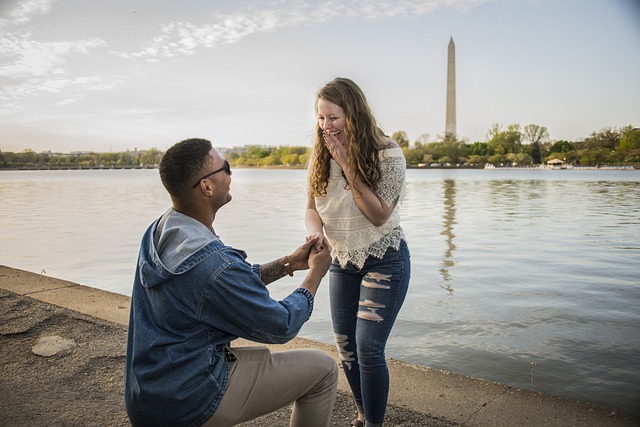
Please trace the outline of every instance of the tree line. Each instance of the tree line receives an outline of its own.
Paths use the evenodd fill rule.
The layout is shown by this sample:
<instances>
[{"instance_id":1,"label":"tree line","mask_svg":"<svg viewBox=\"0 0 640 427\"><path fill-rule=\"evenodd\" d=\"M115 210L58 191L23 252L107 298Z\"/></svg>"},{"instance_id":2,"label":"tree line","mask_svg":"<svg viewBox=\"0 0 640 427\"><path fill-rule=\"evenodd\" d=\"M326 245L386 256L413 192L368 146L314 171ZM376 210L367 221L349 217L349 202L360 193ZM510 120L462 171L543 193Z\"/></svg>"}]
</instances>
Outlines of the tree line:
<instances>
[{"instance_id":1,"label":"tree line","mask_svg":"<svg viewBox=\"0 0 640 427\"><path fill-rule=\"evenodd\" d=\"M640 129L629 126L618 128L609 127L595 132L580 141L550 140L548 131L545 127L533 124L526 125L523 129L517 124L509 125L505 128L495 123L489 130L485 141L471 143L446 135L433 142L429 142L426 134L419 137L413 144L409 144L408 139L403 131L396 132L391 136L403 149L408 165L479 165L490 164L506 166L532 166L539 165L554 159L560 159L568 164L584 166L611 165L640 165Z\"/></svg>"},{"instance_id":2,"label":"tree line","mask_svg":"<svg viewBox=\"0 0 640 427\"><path fill-rule=\"evenodd\" d=\"M30 148L18 153L0 151L0 169L24 169L28 168L41 169L84 169L107 168L152 168L158 165L163 153L155 148L141 151L109 152L104 153L92 152L55 153L47 152L37 153Z\"/></svg>"},{"instance_id":3,"label":"tree line","mask_svg":"<svg viewBox=\"0 0 640 427\"><path fill-rule=\"evenodd\" d=\"M505 128L495 123L489 130L485 141L470 142L448 135L437 137L435 141L429 141L429 134L423 134L411 143L405 131L394 132L391 137L402 147L408 166L447 166L478 167L489 163L498 166L535 166L557 158L569 164L583 166L614 165L640 165L640 129L629 126L618 128L611 127L602 129L579 141L550 140L546 127L533 124L526 125L522 128L517 124L509 125ZM67 153L35 152L29 148L20 153L0 151L0 168L7 169L35 168L42 169L95 168L156 168L164 152L154 148L146 150L109 153L85 152ZM253 145L223 150L226 158L234 167L303 167L308 163L311 148L304 146L286 146L274 147Z\"/></svg>"}]
</instances>

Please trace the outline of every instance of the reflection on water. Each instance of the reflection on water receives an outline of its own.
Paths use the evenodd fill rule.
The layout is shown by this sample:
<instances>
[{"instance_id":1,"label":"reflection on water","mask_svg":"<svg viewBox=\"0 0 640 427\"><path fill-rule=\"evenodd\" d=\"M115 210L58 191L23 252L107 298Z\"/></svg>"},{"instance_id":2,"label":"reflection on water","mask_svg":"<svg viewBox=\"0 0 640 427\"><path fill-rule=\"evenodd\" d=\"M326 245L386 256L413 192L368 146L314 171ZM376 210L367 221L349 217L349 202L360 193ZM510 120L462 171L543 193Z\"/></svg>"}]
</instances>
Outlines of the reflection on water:
<instances>
[{"instance_id":1,"label":"reflection on water","mask_svg":"<svg viewBox=\"0 0 640 427\"><path fill-rule=\"evenodd\" d=\"M455 262L453 258L453 253L456 247L453 241L455 235L453 232L453 227L455 223L455 214L456 210L455 205L455 181L448 179L443 181L444 197L444 205L443 224L444 228L440 235L446 236L446 247L440 271L444 281L444 285L439 286L453 295L454 290L451 281L450 268L455 267Z\"/></svg>"},{"instance_id":2,"label":"reflection on water","mask_svg":"<svg viewBox=\"0 0 640 427\"><path fill-rule=\"evenodd\" d=\"M407 193L401 209L401 221L411 252L412 276L408 295L386 348L390 357L525 388L531 387L531 363L535 362L535 387L537 391L604 404L613 408L640 413L640 365L636 362L640 349L640 262L640 171L407 170ZM155 170L124 171L50 171L0 172L0 263L129 295L139 243L145 228L170 205ZM225 243L247 250L250 262L267 262L289 253L304 241L305 171L234 169L231 186L232 202L218 213L214 227ZM327 277L318 291L313 316L301 331L302 336L332 344ZM281 299L303 280L301 273L268 286L273 296Z\"/></svg>"}]
</instances>

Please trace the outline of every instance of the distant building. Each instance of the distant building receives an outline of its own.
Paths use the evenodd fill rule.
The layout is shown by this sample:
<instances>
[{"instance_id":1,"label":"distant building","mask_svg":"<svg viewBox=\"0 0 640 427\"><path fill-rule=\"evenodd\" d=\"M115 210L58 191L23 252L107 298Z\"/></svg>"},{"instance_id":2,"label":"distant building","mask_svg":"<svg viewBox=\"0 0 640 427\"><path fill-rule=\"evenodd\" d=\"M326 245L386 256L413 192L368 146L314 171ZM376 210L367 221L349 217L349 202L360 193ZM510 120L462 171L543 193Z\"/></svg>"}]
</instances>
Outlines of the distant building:
<instances>
[{"instance_id":1,"label":"distant building","mask_svg":"<svg viewBox=\"0 0 640 427\"><path fill-rule=\"evenodd\" d=\"M455 62L455 45L451 36L448 48L447 82L446 111L446 117L445 136L456 138L456 89Z\"/></svg>"}]
</instances>

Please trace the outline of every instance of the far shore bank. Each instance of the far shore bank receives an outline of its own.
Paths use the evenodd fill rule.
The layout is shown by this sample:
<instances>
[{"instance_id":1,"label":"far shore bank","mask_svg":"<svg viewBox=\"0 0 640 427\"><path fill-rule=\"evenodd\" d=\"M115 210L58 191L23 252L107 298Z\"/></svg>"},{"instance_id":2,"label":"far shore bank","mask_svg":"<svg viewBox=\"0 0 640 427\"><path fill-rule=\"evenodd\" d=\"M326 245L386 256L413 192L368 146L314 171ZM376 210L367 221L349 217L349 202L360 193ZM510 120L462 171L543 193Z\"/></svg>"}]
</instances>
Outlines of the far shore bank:
<instances>
[{"instance_id":1,"label":"far shore bank","mask_svg":"<svg viewBox=\"0 0 640 427\"><path fill-rule=\"evenodd\" d=\"M640 165L611 165L589 166L575 166L567 168L550 168L538 166L504 166L486 167L483 165L443 165L434 166L428 165L423 166L415 165L406 165L407 169L426 170L432 170L447 169L460 170L464 169L471 170L565 170L569 171L573 170L577 171L584 170L600 170L604 171L617 170L625 170L629 171L640 170ZM0 167L0 171L50 171L85 170L131 170L158 169L157 165L152 166L118 166L74 167L65 166L55 167L46 167L30 166L10 168ZM305 170L307 166L301 165L294 165L290 166L280 165L275 166L234 166L233 169L249 169L272 170Z\"/></svg>"}]
</instances>

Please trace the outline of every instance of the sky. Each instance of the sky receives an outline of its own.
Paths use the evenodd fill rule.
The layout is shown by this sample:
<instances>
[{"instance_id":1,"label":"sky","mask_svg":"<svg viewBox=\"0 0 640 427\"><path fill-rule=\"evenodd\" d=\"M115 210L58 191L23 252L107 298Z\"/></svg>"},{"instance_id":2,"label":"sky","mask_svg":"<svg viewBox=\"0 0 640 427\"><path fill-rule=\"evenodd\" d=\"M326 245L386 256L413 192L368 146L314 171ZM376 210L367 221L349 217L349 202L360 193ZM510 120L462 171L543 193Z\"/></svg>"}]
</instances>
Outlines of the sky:
<instances>
[{"instance_id":1,"label":"sky","mask_svg":"<svg viewBox=\"0 0 640 427\"><path fill-rule=\"evenodd\" d=\"M492 125L531 124L547 127L551 140L578 141L606 127L640 126L640 0L328 0L324 1L250 0L0 0L0 151L111 152L156 148L163 150L183 139L195 137L210 139L218 148L251 145L312 145L315 93L334 77L349 77L363 89L381 127L389 134L403 130L411 140L437 141L445 131L447 48L452 37L456 48L457 136L468 142L485 141Z\"/></svg>"}]
</instances>

